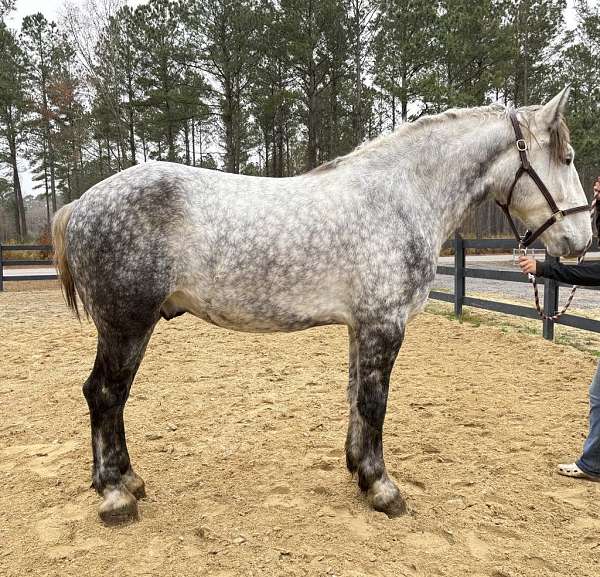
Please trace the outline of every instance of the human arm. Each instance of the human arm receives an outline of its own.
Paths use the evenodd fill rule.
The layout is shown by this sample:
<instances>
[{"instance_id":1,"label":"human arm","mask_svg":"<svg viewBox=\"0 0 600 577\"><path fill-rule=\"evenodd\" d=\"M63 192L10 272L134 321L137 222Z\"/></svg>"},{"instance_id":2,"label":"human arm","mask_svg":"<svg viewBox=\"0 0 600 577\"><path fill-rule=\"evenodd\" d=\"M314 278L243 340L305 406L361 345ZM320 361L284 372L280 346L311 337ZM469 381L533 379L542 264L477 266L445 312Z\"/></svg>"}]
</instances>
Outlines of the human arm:
<instances>
[{"instance_id":1,"label":"human arm","mask_svg":"<svg viewBox=\"0 0 600 577\"><path fill-rule=\"evenodd\" d=\"M519 265L525 274L533 274L568 284L584 286L600 286L600 261L595 261L585 262L575 265L568 265L556 262L548 261L536 261L530 257L522 256L519 259Z\"/></svg>"}]
</instances>

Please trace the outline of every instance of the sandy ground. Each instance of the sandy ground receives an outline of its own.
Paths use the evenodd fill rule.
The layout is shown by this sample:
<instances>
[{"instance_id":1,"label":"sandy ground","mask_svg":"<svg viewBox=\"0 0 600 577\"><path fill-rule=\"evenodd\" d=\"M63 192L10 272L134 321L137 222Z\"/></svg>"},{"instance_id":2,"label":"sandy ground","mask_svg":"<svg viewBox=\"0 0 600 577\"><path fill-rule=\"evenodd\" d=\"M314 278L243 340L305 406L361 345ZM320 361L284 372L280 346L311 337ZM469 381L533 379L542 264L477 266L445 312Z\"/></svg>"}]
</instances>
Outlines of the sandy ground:
<instances>
[{"instance_id":1,"label":"sandy ground","mask_svg":"<svg viewBox=\"0 0 600 577\"><path fill-rule=\"evenodd\" d=\"M83 576L92 575L328 576L459 577L598 576L600 556L600 484L563 479L552 472L556 462L578 456L586 426L586 387L595 366L591 356L573 348L551 344L531 335L504 333L496 327L461 324L438 315L425 314L412 324L393 376L385 434L387 465L410 503L411 514L394 520L370 510L344 467L346 336L344 328L323 328L290 335L261 336L227 332L186 316L159 324L137 378L126 412L130 452L137 471L146 479L148 498L140 503L141 521L115 529L101 525L96 515L99 499L89 488L90 452L87 408L80 389L94 359L94 328L71 319L57 290L0 293L0 576Z\"/></svg>"}]
</instances>

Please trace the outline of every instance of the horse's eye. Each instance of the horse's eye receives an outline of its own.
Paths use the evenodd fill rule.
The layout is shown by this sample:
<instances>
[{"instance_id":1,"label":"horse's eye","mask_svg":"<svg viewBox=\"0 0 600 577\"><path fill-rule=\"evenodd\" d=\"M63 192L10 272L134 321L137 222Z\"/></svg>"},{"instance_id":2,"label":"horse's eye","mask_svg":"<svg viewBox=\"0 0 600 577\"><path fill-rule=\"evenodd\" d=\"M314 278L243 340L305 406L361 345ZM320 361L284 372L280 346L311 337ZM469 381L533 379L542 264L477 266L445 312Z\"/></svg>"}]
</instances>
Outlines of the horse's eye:
<instances>
[{"instance_id":1,"label":"horse's eye","mask_svg":"<svg viewBox=\"0 0 600 577\"><path fill-rule=\"evenodd\" d=\"M567 165L571 165L573 160L572 157L567 157L565 160L565 164Z\"/></svg>"}]
</instances>

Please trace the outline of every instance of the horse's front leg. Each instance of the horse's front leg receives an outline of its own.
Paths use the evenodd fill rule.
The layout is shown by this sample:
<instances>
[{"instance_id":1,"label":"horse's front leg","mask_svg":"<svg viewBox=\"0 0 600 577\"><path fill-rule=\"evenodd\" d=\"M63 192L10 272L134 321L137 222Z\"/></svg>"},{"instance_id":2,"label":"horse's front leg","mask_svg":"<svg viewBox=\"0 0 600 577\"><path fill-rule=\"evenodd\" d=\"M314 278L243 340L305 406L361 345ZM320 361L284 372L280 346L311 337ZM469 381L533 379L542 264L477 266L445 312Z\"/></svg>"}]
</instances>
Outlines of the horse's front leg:
<instances>
[{"instance_id":1,"label":"horse's front leg","mask_svg":"<svg viewBox=\"0 0 600 577\"><path fill-rule=\"evenodd\" d=\"M404 336L404 326L396 323L365 324L350 332L350 379L348 391L348 399L350 403L350 419L346 445L346 455L348 468L353 473L357 472L359 486L367 495L370 503L374 509L384 512L391 516L406 513L406 505L397 487L387 474L384 463L382 433L386 410L390 375Z\"/></svg>"}]
</instances>

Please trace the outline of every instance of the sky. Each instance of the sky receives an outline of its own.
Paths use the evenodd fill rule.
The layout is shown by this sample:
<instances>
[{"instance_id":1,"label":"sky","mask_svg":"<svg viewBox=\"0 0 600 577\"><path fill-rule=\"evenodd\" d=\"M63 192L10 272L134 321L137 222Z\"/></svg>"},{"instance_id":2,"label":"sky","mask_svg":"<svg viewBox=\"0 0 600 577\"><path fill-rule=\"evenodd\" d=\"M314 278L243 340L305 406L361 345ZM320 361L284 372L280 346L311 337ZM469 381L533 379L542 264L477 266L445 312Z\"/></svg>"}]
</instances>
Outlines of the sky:
<instances>
[{"instance_id":1,"label":"sky","mask_svg":"<svg viewBox=\"0 0 600 577\"><path fill-rule=\"evenodd\" d=\"M45 16L47 20L57 20L60 14L61 8L64 4L64 0L17 0L16 5L16 9L7 20L13 28L20 28L21 21L25 16L40 12ZM127 4L134 6L145 2L145 0L128 0ZM75 4L85 4L85 1L71 0Z\"/></svg>"},{"instance_id":2,"label":"sky","mask_svg":"<svg viewBox=\"0 0 600 577\"><path fill-rule=\"evenodd\" d=\"M55 19L58 17L63 0L17 0L16 5L16 10L8 21L15 27L19 27L20 23L24 16L38 12L42 12L48 20ZM573 8L574 0L567 0L568 7L566 13L567 24L570 28L575 26L576 22L575 12ZM146 0L129 0L127 3L133 6L143 3ZM73 0L74 3L78 3L78 0Z\"/></svg>"},{"instance_id":3,"label":"sky","mask_svg":"<svg viewBox=\"0 0 600 577\"><path fill-rule=\"evenodd\" d=\"M24 17L28 15L40 12L45 16L47 20L55 20L59 19L64 0L17 0L16 5L16 9L7 20L11 28L20 28L21 22ZM567 9L565 15L567 26L573 29L576 25L576 15L573 5L575 0L567 0ZM32 193L32 185L31 174L28 169L21 172L22 187L24 194L28 195ZM136 6L145 2L147 0L128 0L127 3L132 6ZM70 0L75 4L85 4L85 0Z\"/></svg>"}]
</instances>

